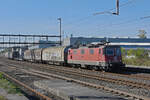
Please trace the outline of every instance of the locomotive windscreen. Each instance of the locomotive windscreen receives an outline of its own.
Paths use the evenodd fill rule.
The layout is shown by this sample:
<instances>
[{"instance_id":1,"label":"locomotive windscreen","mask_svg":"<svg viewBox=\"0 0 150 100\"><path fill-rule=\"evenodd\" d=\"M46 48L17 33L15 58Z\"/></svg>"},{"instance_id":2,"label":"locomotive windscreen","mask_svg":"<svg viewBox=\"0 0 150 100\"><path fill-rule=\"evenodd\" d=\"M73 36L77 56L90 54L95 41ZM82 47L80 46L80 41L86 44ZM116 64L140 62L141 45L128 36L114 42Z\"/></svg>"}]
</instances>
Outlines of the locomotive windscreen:
<instances>
[{"instance_id":1,"label":"locomotive windscreen","mask_svg":"<svg viewBox=\"0 0 150 100\"><path fill-rule=\"evenodd\" d=\"M110 47L106 47L105 50L105 54L109 56L114 56L115 55L120 56L121 54L121 50L119 46L113 46L115 47L112 46Z\"/></svg>"}]
</instances>

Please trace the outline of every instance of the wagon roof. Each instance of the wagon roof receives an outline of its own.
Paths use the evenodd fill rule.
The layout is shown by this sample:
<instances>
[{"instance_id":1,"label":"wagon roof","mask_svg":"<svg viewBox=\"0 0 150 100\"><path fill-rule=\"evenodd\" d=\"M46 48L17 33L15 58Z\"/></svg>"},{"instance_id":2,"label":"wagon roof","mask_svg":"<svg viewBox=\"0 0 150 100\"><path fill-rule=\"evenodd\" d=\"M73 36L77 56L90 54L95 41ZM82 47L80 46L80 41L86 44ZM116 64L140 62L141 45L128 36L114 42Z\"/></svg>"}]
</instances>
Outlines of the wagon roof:
<instances>
[{"instance_id":1,"label":"wagon roof","mask_svg":"<svg viewBox=\"0 0 150 100\"><path fill-rule=\"evenodd\" d=\"M76 49L89 48L99 48L112 47L121 47L117 45L91 45L90 46L86 46L74 47L70 48L72 49Z\"/></svg>"}]
</instances>

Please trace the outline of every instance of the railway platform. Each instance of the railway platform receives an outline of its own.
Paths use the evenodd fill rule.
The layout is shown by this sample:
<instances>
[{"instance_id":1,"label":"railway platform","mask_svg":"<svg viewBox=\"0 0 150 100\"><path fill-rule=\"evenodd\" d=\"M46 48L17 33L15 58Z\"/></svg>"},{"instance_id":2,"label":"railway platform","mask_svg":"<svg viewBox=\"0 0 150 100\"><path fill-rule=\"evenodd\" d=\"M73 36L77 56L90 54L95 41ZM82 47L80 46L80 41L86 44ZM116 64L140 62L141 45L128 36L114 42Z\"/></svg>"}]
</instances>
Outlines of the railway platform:
<instances>
[{"instance_id":1,"label":"railway platform","mask_svg":"<svg viewBox=\"0 0 150 100\"><path fill-rule=\"evenodd\" d=\"M126 65L127 68L135 68L146 69L150 70L150 66L140 66L130 65Z\"/></svg>"},{"instance_id":2,"label":"railway platform","mask_svg":"<svg viewBox=\"0 0 150 100\"><path fill-rule=\"evenodd\" d=\"M127 71L131 71L136 73L140 72L141 73L150 73L150 66L140 66L130 65L126 65L125 70Z\"/></svg>"}]
</instances>

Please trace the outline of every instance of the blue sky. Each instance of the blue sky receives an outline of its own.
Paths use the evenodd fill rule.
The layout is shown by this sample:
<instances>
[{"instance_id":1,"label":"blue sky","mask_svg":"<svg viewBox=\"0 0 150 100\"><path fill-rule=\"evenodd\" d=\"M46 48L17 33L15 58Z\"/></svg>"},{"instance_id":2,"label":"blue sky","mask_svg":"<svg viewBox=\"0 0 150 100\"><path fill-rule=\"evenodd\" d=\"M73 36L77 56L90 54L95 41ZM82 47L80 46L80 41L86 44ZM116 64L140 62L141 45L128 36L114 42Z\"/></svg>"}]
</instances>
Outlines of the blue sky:
<instances>
[{"instance_id":1,"label":"blue sky","mask_svg":"<svg viewBox=\"0 0 150 100\"><path fill-rule=\"evenodd\" d=\"M120 0L120 4L123 4L129 1L133 1L127 5L120 8L120 15L118 16L108 14L104 14L95 16L93 16L93 13L102 12L110 9L115 7L115 1L117 0L0 0L0 33L10 33L15 34L19 33L28 34L58 34L58 22L56 18L61 17L63 21L63 29L65 33L65 36L70 36L71 33L75 36L87 36L98 37L96 36L103 37L136 37L137 34L139 29L143 29L147 31L147 34L149 38L150 36L150 18L146 19L140 20L140 17L146 16L150 16L150 0Z\"/></svg>"}]
</instances>

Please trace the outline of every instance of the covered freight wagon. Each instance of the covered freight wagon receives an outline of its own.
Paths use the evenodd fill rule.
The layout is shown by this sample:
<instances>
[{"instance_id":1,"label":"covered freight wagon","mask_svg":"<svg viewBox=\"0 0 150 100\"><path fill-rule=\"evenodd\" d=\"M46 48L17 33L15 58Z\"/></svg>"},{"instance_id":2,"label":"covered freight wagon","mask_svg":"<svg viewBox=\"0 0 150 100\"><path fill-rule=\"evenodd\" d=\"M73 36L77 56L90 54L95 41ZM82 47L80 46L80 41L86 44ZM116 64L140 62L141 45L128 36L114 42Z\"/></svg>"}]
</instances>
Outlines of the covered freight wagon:
<instances>
[{"instance_id":1,"label":"covered freight wagon","mask_svg":"<svg viewBox=\"0 0 150 100\"><path fill-rule=\"evenodd\" d=\"M34 61L37 62L42 62L42 53L43 49L35 49L34 52L35 58L34 56Z\"/></svg>"},{"instance_id":2,"label":"covered freight wagon","mask_svg":"<svg viewBox=\"0 0 150 100\"><path fill-rule=\"evenodd\" d=\"M24 53L24 60L29 61L34 61L35 56L33 52L35 51L32 50L26 50Z\"/></svg>"},{"instance_id":3,"label":"covered freight wagon","mask_svg":"<svg viewBox=\"0 0 150 100\"><path fill-rule=\"evenodd\" d=\"M13 51L9 51L5 53L5 57L9 59L15 59L19 57L19 52L15 51L11 52Z\"/></svg>"},{"instance_id":4,"label":"covered freight wagon","mask_svg":"<svg viewBox=\"0 0 150 100\"><path fill-rule=\"evenodd\" d=\"M67 61L67 57L68 47L49 47L51 48L47 48L43 49L42 54L42 59L43 61L51 64L55 63L56 64L65 64Z\"/></svg>"},{"instance_id":5,"label":"covered freight wagon","mask_svg":"<svg viewBox=\"0 0 150 100\"><path fill-rule=\"evenodd\" d=\"M18 60L23 60L24 58L24 52L29 48L25 47L20 47L22 48L18 48L19 56L17 59Z\"/></svg>"}]
</instances>

